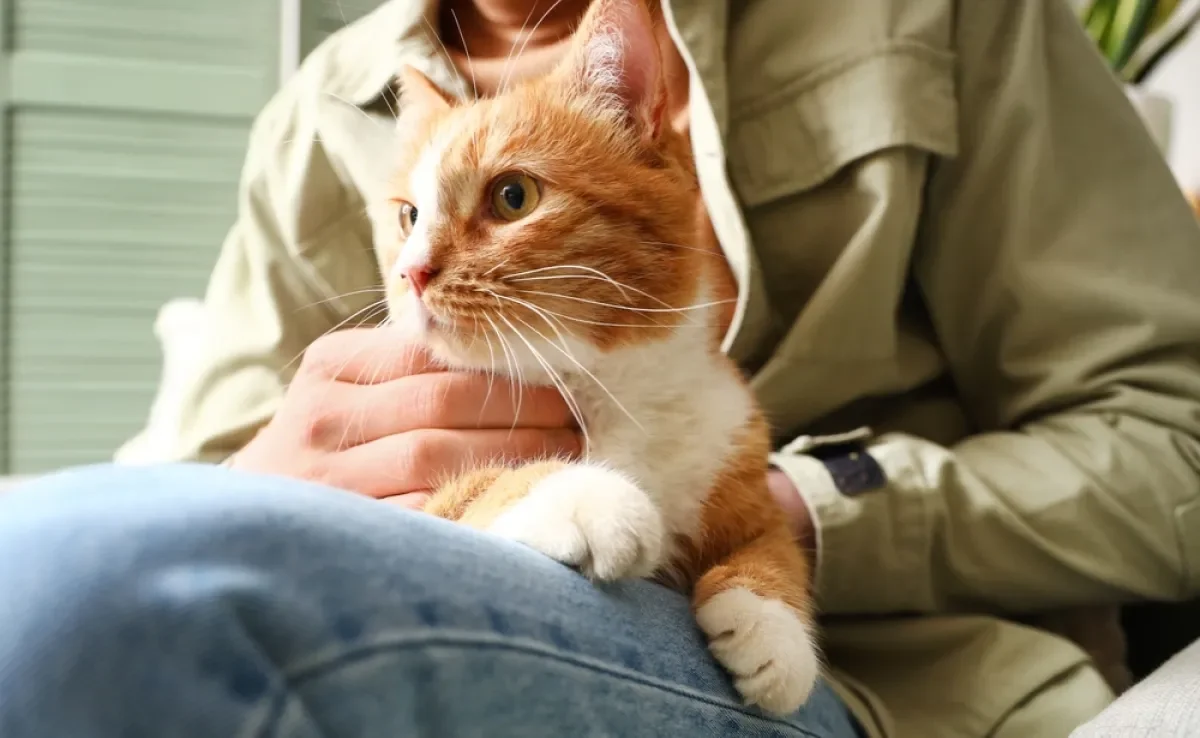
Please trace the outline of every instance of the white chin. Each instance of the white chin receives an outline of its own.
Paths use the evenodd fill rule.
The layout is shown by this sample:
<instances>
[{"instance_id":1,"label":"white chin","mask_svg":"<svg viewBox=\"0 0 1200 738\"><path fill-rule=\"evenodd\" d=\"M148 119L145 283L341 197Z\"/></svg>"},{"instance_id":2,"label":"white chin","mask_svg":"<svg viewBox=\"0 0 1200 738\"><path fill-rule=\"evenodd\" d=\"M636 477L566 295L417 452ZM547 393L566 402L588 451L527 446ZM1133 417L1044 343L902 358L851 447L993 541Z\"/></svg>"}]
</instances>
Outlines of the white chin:
<instances>
[{"instance_id":1,"label":"white chin","mask_svg":"<svg viewBox=\"0 0 1200 738\"><path fill-rule=\"evenodd\" d=\"M422 302L406 297L391 308L391 323L413 341L422 343L427 342L431 326L430 317Z\"/></svg>"},{"instance_id":2,"label":"white chin","mask_svg":"<svg viewBox=\"0 0 1200 738\"><path fill-rule=\"evenodd\" d=\"M410 294L401 300L393 312L392 324L410 341L424 347L443 363L452 367L465 367L471 363L462 355L462 349L451 331L447 331L432 314L421 300Z\"/></svg>"}]
</instances>

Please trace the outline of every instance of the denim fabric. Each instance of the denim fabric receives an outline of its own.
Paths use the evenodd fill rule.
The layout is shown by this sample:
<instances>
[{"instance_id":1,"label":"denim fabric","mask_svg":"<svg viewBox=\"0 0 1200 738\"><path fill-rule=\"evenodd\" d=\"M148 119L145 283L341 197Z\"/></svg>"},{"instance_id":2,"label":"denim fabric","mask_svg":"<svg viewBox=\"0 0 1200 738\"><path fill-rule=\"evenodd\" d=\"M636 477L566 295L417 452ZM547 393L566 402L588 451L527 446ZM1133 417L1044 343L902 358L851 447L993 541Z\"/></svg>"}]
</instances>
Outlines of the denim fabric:
<instances>
[{"instance_id":1,"label":"denim fabric","mask_svg":"<svg viewBox=\"0 0 1200 738\"><path fill-rule=\"evenodd\" d=\"M787 720L771 719L740 705L725 673L711 660L683 597L642 581L599 587L527 548L396 507L324 487L210 467L184 465L129 469L98 466L56 474L0 496L0 735L5 738L386 737L580 738L586 736L810 736L848 738L857 734L852 718L831 690L822 684L806 708Z\"/></svg>"}]
</instances>

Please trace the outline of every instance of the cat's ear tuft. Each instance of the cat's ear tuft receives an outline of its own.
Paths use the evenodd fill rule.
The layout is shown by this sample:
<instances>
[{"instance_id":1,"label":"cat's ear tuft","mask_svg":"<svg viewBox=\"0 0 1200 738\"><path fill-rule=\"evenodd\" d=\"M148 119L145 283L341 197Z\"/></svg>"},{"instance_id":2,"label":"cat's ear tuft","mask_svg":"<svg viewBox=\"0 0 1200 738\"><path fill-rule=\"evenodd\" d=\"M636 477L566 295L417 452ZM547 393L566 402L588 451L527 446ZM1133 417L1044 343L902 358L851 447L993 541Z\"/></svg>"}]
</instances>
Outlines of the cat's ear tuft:
<instances>
[{"instance_id":1,"label":"cat's ear tuft","mask_svg":"<svg viewBox=\"0 0 1200 738\"><path fill-rule=\"evenodd\" d=\"M644 0L594 0L577 33L572 49L561 70L574 83L591 92L600 92L606 100L610 100L643 135L653 138L657 136L665 120L666 96L661 57L653 20Z\"/></svg>"},{"instance_id":2,"label":"cat's ear tuft","mask_svg":"<svg viewBox=\"0 0 1200 738\"><path fill-rule=\"evenodd\" d=\"M412 105L427 111L446 109L452 107L455 103L454 99L434 83L423 73L412 66L407 64L402 66L397 78L400 84L400 98L402 107Z\"/></svg>"}]
</instances>

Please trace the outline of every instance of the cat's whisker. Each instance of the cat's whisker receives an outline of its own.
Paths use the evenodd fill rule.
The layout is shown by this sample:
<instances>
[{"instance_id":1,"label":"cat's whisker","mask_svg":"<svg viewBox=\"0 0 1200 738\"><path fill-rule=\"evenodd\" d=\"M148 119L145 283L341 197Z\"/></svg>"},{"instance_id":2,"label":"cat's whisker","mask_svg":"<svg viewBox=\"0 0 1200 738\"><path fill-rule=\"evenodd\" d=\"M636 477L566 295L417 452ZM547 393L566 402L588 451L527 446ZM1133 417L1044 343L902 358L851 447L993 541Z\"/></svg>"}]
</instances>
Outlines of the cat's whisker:
<instances>
[{"instance_id":1,"label":"cat's whisker","mask_svg":"<svg viewBox=\"0 0 1200 738\"><path fill-rule=\"evenodd\" d=\"M340 0L335 0L343 28L349 24L346 17L345 12ZM388 102L386 97L383 97L384 101L394 118L398 115L397 110Z\"/></svg>"},{"instance_id":2,"label":"cat's whisker","mask_svg":"<svg viewBox=\"0 0 1200 738\"><path fill-rule=\"evenodd\" d=\"M380 309L387 310L386 297L368 305L351 314L321 334L318 339L328 335L341 329L348 323L361 315L366 314L353 328L358 327L377 316ZM297 361L301 359L307 350L307 346L281 367L286 370Z\"/></svg>"},{"instance_id":3,"label":"cat's whisker","mask_svg":"<svg viewBox=\"0 0 1200 738\"><path fill-rule=\"evenodd\" d=\"M536 305L531 302L517 298L511 298L507 295L502 295L495 293L490 290L484 290L498 300L502 300L516 304L535 314L548 313L553 314ZM572 331L563 323L559 323L568 334ZM566 346L566 341L560 333L558 338L563 338L563 346Z\"/></svg>"},{"instance_id":4,"label":"cat's whisker","mask_svg":"<svg viewBox=\"0 0 1200 738\"><path fill-rule=\"evenodd\" d=\"M352 327L359 327L365 322L375 317L380 309L387 310L386 300L381 299L353 313L327 330L318 337L321 338L344 328L348 323L356 318L360 318L359 323Z\"/></svg>"},{"instance_id":5,"label":"cat's whisker","mask_svg":"<svg viewBox=\"0 0 1200 738\"><path fill-rule=\"evenodd\" d=\"M463 30L455 10L451 8L450 14L455 24L458 34L463 45L463 51L467 61L468 67L471 77L473 94L475 99L479 98L478 86L472 59L467 44Z\"/></svg>"},{"instance_id":6,"label":"cat's whisker","mask_svg":"<svg viewBox=\"0 0 1200 738\"><path fill-rule=\"evenodd\" d=\"M341 449L347 448L347 440L350 435L350 428L358 426L358 444L366 441L366 407L360 407L349 419L346 425L342 426L342 437L338 440L336 448ZM383 364L377 364L371 372L371 379L367 379L367 384L374 384L379 377L379 373L383 370ZM362 367L353 382L358 385L362 378L362 374L366 373L368 367Z\"/></svg>"},{"instance_id":7,"label":"cat's whisker","mask_svg":"<svg viewBox=\"0 0 1200 738\"><path fill-rule=\"evenodd\" d=\"M480 96L478 87L477 78L472 59L462 26L457 16L456 10L451 9L450 14L454 22L461 41L464 55L465 55L471 80L473 100L479 100ZM477 151L479 147L479 130L475 130L472 134L472 139L473 145ZM447 61L453 67L452 61L448 57ZM534 9L530 8L530 16Z\"/></svg>"},{"instance_id":8,"label":"cat's whisker","mask_svg":"<svg viewBox=\"0 0 1200 738\"><path fill-rule=\"evenodd\" d=\"M559 326L569 335L571 332L566 325L552 318L548 315L539 307L531 303L514 298L511 300L517 302L531 311L538 317L549 325L557 337L562 348L570 354L574 358L570 351L569 345L562 331L559 330Z\"/></svg>"},{"instance_id":9,"label":"cat's whisker","mask_svg":"<svg viewBox=\"0 0 1200 738\"><path fill-rule=\"evenodd\" d=\"M566 339L556 325L556 321L567 333L571 333L564 324L548 315L542 310L534 305L526 303L526 307L531 310L534 314L549 325L557 337L568 358L578 365L578 361L570 351ZM577 422L584 432L585 448L590 447L590 439L581 412L574 413ZM562 388L578 408L578 402L567 386L565 380L562 380ZM537 331L519 316L514 314L513 317L532 330ZM547 367L550 372L554 373L552 369Z\"/></svg>"},{"instance_id":10,"label":"cat's whisker","mask_svg":"<svg viewBox=\"0 0 1200 738\"><path fill-rule=\"evenodd\" d=\"M383 286L351 291L320 300L312 302L296 308L297 312L317 306L326 304L349 297L364 294L383 293L386 289Z\"/></svg>"},{"instance_id":11,"label":"cat's whisker","mask_svg":"<svg viewBox=\"0 0 1200 738\"><path fill-rule=\"evenodd\" d=\"M509 259L504 259L489 269L480 276L486 277L505 265L511 260Z\"/></svg>"},{"instance_id":12,"label":"cat's whisker","mask_svg":"<svg viewBox=\"0 0 1200 738\"><path fill-rule=\"evenodd\" d=\"M579 404L573 393L562 378L553 368L540 352L512 325L502 313L496 313L498 317L511 327L514 331L527 345L537 361L541 364L563 396L584 437L585 448L590 447L590 435ZM513 298L512 301L522 304L548 323L558 336L569 356L574 361L574 355L570 355L568 346L565 338L548 318L542 315L537 307L528 303ZM526 324L531 330L535 330L517 315L512 317ZM506 299L499 295L492 294L498 301Z\"/></svg>"},{"instance_id":13,"label":"cat's whisker","mask_svg":"<svg viewBox=\"0 0 1200 738\"><path fill-rule=\"evenodd\" d=\"M583 298L557 293L529 290L514 290L519 293L536 295L578 302L607 308L640 313L682 313L705 309L734 302L732 299L714 301L676 308L637 308Z\"/></svg>"},{"instance_id":14,"label":"cat's whisker","mask_svg":"<svg viewBox=\"0 0 1200 738\"><path fill-rule=\"evenodd\" d=\"M519 59L526 49L530 41L540 26L553 11L561 4L563 0L555 0L555 2L545 11L525 37L520 47L512 61L515 63ZM501 93L506 91L511 80L511 74L512 68L509 66L502 80L500 89Z\"/></svg>"},{"instance_id":15,"label":"cat's whisker","mask_svg":"<svg viewBox=\"0 0 1200 738\"><path fill-rule=\"evenodd\" d=\"M652 325L642 324L626 324L591 320L565 314L542 307L537 308L555 317L577 323L602 327L612 327L642 329L672 329L676 327L701 328L707 328L705 324L695 323L690 323L683 326L669 326L657 323ZM477 291L491 295L500 299L510 301L525 306L532 304L510 296L502 295L480 287Z\"/></svg>"},{"instance_id":16,"label":"cat's whisker","mask_svg":"<svg viewBox=\"0 0 1200 738\"><path fill-rule=\"evenodd\" d=\"M568 359L582 372L591 379L638 428L645 432L645 428L641 424L603 383L589 370L567 349L561 348L555 343L535 328L527 323L518 316L513 316L524 324L544 341ZM528 303L512 298L506 298L500 295L493 295L500 299L508 299L525 307L546 320L544 316L540 315L541 309ZM497 316L503 320L507 321L502 314Z\"/></svg>"},{"instance_id":17,"label":"cat's whisker","mask_svg":"<svg viewBox=\"0 0 1200 738\"><path fill-rule=\"evenodd\" d=\"M673 309L670 304L654 295L630 285L622 283L614 279L609 275L598 269L581 265L560 265L529 271L524 274L532 274L558 268L578 269L589 273L589 275L550 275L531 277L512 275L503 281L510 282L539 281L558 279L582 279L587 278L604 280L610 283L616 288L622 292L622 297L629 302L629 296L624 293L626 289L652 300L666 308ZM594 277L590 274L599 275Z\"/></svg>"},{"instance_id":18,"label":"cat's whisker","mask_svg":"<svg viewBox=\"0 0 1200 738\"><path fill-rule=\"evenodd\" d=\"M480 413L477 419L477 425L481 425L483 413L490 399L493 389L496 370L494 347L485 329L481 333L487 345L489 356L488 386L483 403L481 404ZM477 326L479 325L478 318L474 318Z\"/></svg>"},{"instance_id":19,"label":"cat's whisker","mask_svg":"<svg viewBox=\"0 0 1200 738\"><path fill-rule=\"evenodd\" d=\"M365 405L360 407L351 419L345 426L337 448L344 448L352 427L357 427L358 444L366 443L365 424L367 410ZM370 372L371 376L367 383L372 385L376 383L383 372L385 368L384 362L379 361ZM356 385L361 380L368 367L363 367L355 379ZM393 357L386 367L388 371L393 370L397 358Z\"/></svg>"},{"instance_id":20,"label":"cat's whisker","mask_svg":"<svg viewBox=\"0 0 1200 738\"><path fill-rule=\"evenodd\" d=\"M621 292L624 298L629 299L624 293L624 289L634 289L617 281L601 270L583 265L577 265L568 264L564 265L556 265L520 272L503 277L501 281L516 281L516 279L557 269L578 269L595 275L599 278L609 282Z\"/></svg>"},{"instance_id":21,"label":"cat's whisker","mask_svg":"<svg viewBox=\"0 0 1200 738\"><path fill-rule=\"evenodd\" d=\"M559 391L576 421L579 425L584 438L585 449L590 446L590 438L578 402L567 386L565 382L533 344L502 314L497 315L527 347L535 359L544 369L555 386ZM530 325L518 317L514 315L517 320L536 332Z\"/></svg>"},{"instance_id":22,"label":"cat's whisker","mask_svg":"<svg viewBox=\"0 0 1200 738\"><path fill-rule=\"evenodd\" d=\"M507 373L510 383L510 387L514 387L517 391L518 396L513 423L509 432L509 438L515 429L519 417L521 398L523 393L521 388L519 362L515 351L504 337L503 333L489 315L484 314L484 317L492 327L500 343L504 354L507 367Z\"/></svg>"},{"instance_id":23,"label":"cat's whisker","mask_svg":"<svg viewBox=\"0 0 1200 738\"><path fill-rule=\"evenodd\" d=\"M627 300L630 300L624 290L630 290L656 302L666 307L671 307L668 303L646 292L628 285L623 284L609 278L583 274L569 274L565 275L556 275L527 277L505 280L510 283L517 283L562 280L572 279L608 282L622 292L622 296Z\"/></svg>"},{"instance_id":24,"label":"cat's whisker","mask_svg":"<svg viewBox=\"0 0 1200 738\"><path fill-rule=\"evenodd\" d=\"M428 30L430 35L440 48L448 68L453 69L455 68L454 62L439 32L422 13L422 22ZM464 52L465 50L465 39L464 41ZM457 17L455 21L457 24Z\"/></svg>"},{"instance_id":25,"label":"cat's whisker","mask_svg":"<svg viewBox=\"0 0 1200 738\"><path fill-rule=\"evenodd\" d=\"M332 377L336 377L340 375L349 364L366 349L365 345L350 353L336 371L332 373ZM324 392L318 402L318 406L323 405L325 400L332 388L338 381L331 377L325 384ZM342 438L339 441L339 448L344 444L349 425L344 429Z\"/></svg>"},{"instance_id":26,"label":"cat's whisker","mask_svg":"<svg viewBox=\"0 0 1200 738\"><path fill-rule=\"evenodd\" d=\"M645 428L608 388L608 387L570 353L565 351L539 331L526 323L529 328L550 346L561 353L600 388L632 423L645 433Z\"/></svg>"},{"instance_id":27,"label":"cat's whisker","mask_svg":"<svg viewBox=\"0 0 1200 738\"><path fill-rule=\"evenodd\" d=\"M550 275L552 276L532 277L510 280L514 282L539 281L561 279L586 279L606 281L602 278L589 275ZM671 311L675 310L669 303L651 294L637 288L619 283L614 284L619 288L624 287L660 304ZM689 327L706 327L706 323L694 321L691 316L685 316L685 324ZM667 310L648 309L643 312L667 312ZM656 321L652 321L656 327L670 328ZM629 296L623 295L627 300Z\"/></svg>"},{"instance_id":28,"label":"cat's whisker","mask_svg":"<svg viewBox=\"0 0 1200 738\"><path fill-rule=\"evenodd\" d=\"M369 114L358 105L334 93L327 90L322 90L321 93L332 99L339 101L360 114L373 125L380 125L380 121ZM395 117L395 111L384 97L384 102Z\"/></svg>"},{"instance_id":29,"label":"cat's whisker","mask_svg":"<svg viewBox=\"0 0 1200 738\"><path fill-rule=\"evenodd\" d=\"M529 11L511 45L504 64L501 75L501 84L499 88L501 92L505 89L511 66L513 62L513 56L518 46L518 41L524 33L526 28L536 9L536 4L531 3Z\"/></svg>"},{"instance_id":30,"label":"cat's whisker","mask_svg":"<svg viewBox=\"0 0 1200 738\"><path fill-rule=\"evenodd\" d=\"M664 242L652 241L641 241L640 244L646 246L659 246L687 250L725 259L724 253L719 249L710 249L687 245Z\"/></svg>"}]
</instances>

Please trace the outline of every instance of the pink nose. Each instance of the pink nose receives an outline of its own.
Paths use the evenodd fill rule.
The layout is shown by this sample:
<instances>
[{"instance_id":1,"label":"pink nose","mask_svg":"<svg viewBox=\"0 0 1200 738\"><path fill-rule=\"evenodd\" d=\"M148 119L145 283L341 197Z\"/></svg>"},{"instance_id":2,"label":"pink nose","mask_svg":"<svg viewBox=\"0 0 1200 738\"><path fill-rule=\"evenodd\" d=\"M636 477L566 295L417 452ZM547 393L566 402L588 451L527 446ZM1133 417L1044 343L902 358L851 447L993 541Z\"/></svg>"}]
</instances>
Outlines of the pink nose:
<instances>
[{"instance_id":1,"label":"pink nose","mask_svg":"<svg viewBox=\"0 0 1200 738\"><path fill-rule=\"evenodd\" d=\"M409 282L416 295L420 297L423 293L431 280L436 274L436 270L428 266L419 266L410 268L405 272L405 276Z\"/></svg>"}]
</instances>

